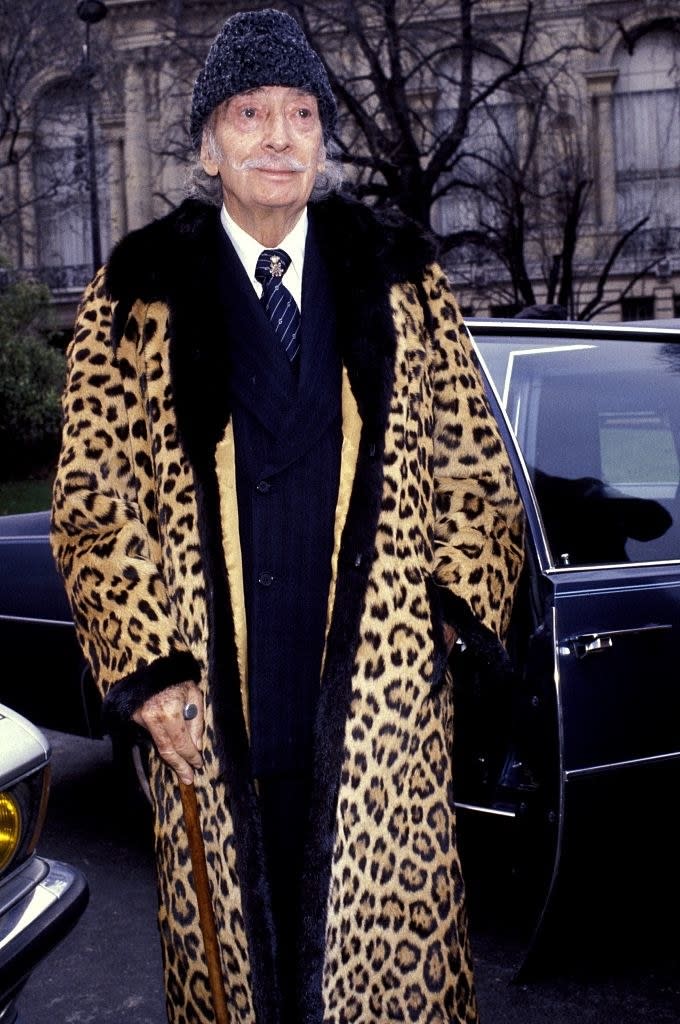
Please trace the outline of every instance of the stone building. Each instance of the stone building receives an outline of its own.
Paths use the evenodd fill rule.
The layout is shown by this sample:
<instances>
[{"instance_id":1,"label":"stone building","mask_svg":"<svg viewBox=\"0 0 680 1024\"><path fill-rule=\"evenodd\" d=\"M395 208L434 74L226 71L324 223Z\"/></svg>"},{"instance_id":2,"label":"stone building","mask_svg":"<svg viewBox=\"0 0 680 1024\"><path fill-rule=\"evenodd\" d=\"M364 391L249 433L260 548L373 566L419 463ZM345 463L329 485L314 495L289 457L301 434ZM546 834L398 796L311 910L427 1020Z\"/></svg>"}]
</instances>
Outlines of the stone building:
<instances>
[{"instance_id":1,"label":"stone building","mask_svg":"<svg viewBox=\"0 0 680 1024\"><path fill-rule=\"evenodd\" d=\"M65 37L74 54L70 65L56 63L36 69L22 100L28 112L20 131L31 142L28 157L2 171L2 199L12 210L0 219L0 253L19 274L38 276L50 284L64 325L71 322L77 298L95 263L92 222L98 222L102 255L123 233L161 215L181 199L188 151L185 121L192 82L209 42L224 19L235 8L256 6L206 0L107 0L107 18L89 26L89 73L73 73L86 28L70 0L64 0ZM675 0L534 0L535 46L558 45L561 56L554 83L556 100L533 174L561 174L558 150L575 139L590 183L580 224L581 240L575 265L581 304L594 294L603 262L632 223L647 218L619 253L602 291L612 304L601 314L608 319L680 316L680 18ZM511 311L518 306L505 267L492 257L480 258L478 251L458 250L447 257L465 309L480 316ZM513 16L525 13L528 0L480 0L475 17L490 19L487 62L511 43ZM455 223L474 227L485 200L456 190L434 207L431 226L443 234ZM536 99L516 88L492 109L495 132L503 125L523 141ZM528 266L538 301L547 299L546 252L561 239L548 233L528 246ZM435 74L425 97L415 97L432 121L447 116L447 98ZM96 159L96 194L94 199L87 170L89 154L86 113L90 104ZM488 146L498 145L495 134L477 123ZM448 18L457 5L447 4Z\"/></svg>"}]
</instances>

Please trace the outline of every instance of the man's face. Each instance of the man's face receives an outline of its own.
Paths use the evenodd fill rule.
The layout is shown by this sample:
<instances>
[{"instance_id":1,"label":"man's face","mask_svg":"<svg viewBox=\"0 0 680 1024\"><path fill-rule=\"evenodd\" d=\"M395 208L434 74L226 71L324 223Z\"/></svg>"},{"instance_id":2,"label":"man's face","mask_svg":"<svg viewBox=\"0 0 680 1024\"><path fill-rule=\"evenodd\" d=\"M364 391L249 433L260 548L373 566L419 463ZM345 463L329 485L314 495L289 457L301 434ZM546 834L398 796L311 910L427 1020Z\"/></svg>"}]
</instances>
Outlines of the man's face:
<instances>
[{"instance_id":1,"label":"man's face","mask_svg":"<svg viewBox=\"0 0 680 1024\"><path fill-rule=\"evenodd\" d=\"M207 173L220 175L226 209L236 222L253 235L253 223L284 221L292 227L307 203L318 171L324 164L321 125L316 97L290 87L266 86L231 98L217 109L214 119L214 134L219 152L210 152L204 138L200 159Z\"/></svg>"}]
</instances>

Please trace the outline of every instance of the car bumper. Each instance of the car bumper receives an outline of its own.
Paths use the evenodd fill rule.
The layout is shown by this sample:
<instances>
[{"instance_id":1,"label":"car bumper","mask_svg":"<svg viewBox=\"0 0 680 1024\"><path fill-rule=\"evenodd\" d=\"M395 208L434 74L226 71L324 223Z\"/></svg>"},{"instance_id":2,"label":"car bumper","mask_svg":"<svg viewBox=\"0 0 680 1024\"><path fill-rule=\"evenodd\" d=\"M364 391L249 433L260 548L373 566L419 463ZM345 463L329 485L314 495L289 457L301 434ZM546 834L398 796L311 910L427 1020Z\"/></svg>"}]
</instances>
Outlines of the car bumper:
<instances>
[{"instance_id":1,"label":"car bumper","mask_svg":"<svg viewBox=\"0 0 680 1024\"><path fill-rule=\"evenodd\" d=\"M13 1019L12 1000L33 969L75 925L88 903L89 891L86 879L79 870L63 863L36 857L12 880L15 898L0 914L0 1024Z\"/></svg>"}]
</instances>

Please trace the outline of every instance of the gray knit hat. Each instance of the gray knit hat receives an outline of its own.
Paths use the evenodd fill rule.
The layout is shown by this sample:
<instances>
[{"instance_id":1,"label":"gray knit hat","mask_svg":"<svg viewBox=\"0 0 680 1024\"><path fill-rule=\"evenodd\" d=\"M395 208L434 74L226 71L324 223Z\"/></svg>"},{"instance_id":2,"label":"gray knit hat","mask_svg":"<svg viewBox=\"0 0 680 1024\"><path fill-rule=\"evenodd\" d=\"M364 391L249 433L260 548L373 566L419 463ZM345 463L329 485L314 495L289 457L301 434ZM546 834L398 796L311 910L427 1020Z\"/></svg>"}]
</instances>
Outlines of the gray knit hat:
<instances>
[{"instance_id":1,"label":"gray knit hat","mask_svg":"<svg viewBox=\"0 0 680 1024\"><path fill-rule=\"evenodd\" d=\"M228 19L210 47L205 64L195 81L189 127L192 141L198 150L205 121L220 103L237 94L264 86L288 86L309 92L317 98L324 139L328 140L334 129L337 115L336 105L325 69L317 53L313 50L297 22L289 15L273 9L236 13Z\"/></svg>"}]
</instances>

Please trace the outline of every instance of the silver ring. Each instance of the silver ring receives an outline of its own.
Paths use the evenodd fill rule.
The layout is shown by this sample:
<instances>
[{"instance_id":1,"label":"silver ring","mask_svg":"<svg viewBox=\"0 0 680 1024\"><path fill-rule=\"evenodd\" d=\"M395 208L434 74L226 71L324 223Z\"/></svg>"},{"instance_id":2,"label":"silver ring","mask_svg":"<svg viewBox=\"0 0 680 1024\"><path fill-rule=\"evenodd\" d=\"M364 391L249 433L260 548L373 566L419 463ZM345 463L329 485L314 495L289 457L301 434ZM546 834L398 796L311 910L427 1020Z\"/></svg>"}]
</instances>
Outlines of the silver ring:
<instances>
[{"instance_id":1,"label":"silver ring","mask_svg":"<svg viewBox=\"0 0 680 1024\"><path fill-rule=\"evenodd\" d=\"M198 706L194 703L188 703L184 705L183 714L183 718L188 721L193 719L197 717L198 713Z\"/></svg>"}]
</instances>

